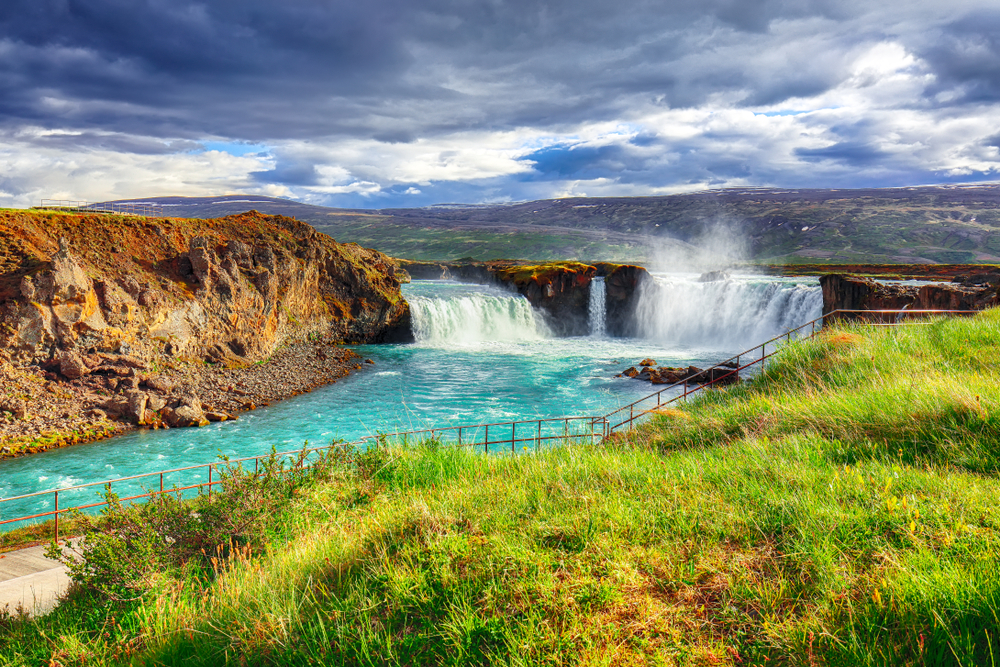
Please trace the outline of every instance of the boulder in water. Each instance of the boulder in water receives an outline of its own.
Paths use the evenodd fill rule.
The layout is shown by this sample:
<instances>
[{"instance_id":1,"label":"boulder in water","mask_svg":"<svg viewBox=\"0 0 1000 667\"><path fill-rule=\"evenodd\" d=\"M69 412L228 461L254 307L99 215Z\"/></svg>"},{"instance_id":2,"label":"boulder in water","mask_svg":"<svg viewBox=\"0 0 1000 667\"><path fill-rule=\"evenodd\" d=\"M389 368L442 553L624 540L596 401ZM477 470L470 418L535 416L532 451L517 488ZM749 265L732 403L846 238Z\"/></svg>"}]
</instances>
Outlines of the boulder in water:
<instances>
[{"instance_id":1,"label":"boulder in water","mask_svg":"<svg viewBox=\"0 0 1000 667\"><path fill-rule=\"evenodd\" d=\"M635 378L639 375L639 371L634 367L630 367L624 371L623 371L622 375L631 378Z\"/></svg>"},{"instance_id":2,"label":"boulder in water","mask_svg":"<svg viewBox=\"0 0 1000 667\"><path fill-rule=\"evenodd\" d=\"M647 359L642 360L639 364L640 366L645 367L651 367L656 365L656 362L652 359L647 358Z\"/></svg>"}]
</instances>

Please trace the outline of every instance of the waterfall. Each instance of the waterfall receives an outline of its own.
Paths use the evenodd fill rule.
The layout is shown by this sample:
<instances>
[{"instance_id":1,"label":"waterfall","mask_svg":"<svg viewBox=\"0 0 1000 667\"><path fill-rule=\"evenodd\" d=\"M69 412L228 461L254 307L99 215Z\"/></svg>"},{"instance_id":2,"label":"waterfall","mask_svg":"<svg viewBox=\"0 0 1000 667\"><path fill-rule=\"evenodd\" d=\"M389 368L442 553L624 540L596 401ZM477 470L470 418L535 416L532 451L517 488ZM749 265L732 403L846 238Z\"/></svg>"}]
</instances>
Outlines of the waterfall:
<instances>
[{"instance_id":1,"label":"waterfall","mask_svg":"<svg viewBox=\"0 0 1000 667\"><path fill-rule=\"evenodd\" d=\"M595 277L590 284L589 305L589 321L590 335L596 337L603 337L606 332L606 290L605 279L602 277Z\"/></svg>"},{"instance_id":2,"label":"waterfall","mask_svg":"<svg viewBox=\"0 0 1000 667\"><path fill-rule=\"evenodd\" d=\"M636 330L640 337L664 343L702 349L737 350L748 348L820 316L822 311L822 295L818 284L763 278L740 278L701 283L689 278L658 276L642 285L636 311Z\"/></svg>"},{"instance_id":3,"label":"waterfall","mask_svg":"<svg viewBox=\"0 0 1000 667\"><path fill-rule=\"evenodd\" d=\"M408 297L411 308L414 334L418 344L431 346L466 345L487 342L515 342L548 338L549 332L542 319L523 296L514 294L488 293L473 293L442 298L418 296Z\"/></svg>"}]
</instances>

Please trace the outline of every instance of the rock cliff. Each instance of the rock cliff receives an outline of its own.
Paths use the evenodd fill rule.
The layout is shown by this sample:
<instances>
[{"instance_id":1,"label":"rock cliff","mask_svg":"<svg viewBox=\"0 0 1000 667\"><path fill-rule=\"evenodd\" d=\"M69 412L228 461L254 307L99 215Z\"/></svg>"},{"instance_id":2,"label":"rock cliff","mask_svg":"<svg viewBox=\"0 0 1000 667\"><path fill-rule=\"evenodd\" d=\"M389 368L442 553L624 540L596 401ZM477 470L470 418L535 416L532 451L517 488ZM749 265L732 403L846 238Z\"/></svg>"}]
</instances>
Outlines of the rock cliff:
<instances>
[{"instance_id":1,"label":"rock cliff","mask_svg":"<svg viewBox=\"0 0 1000 667\"><path fill-rule=\"evenodd\" d=\"M294 219L250 213L217 220L175 220L35 213L21 212L0 215L0 234L6 253L0 260L0 344L16 357L39 361L51 360L63 352L124 354L153 362L161 356L195 358L210 362L259 360L284 343L322 334L351 342L377 342L406 339L409 333L409 308L400 293L393 262L382 254L350 244L342 245Z\"/></svg>"},{"instance_id":2,"label":"rock cliff","mask_svg":"<svg viewBox=\"0 0 1000 667\"><path fill-rule=\"evenodd\" d=\"M643 283L650 279L650 274L641 266L602 263L597 265L599 276L605 277L606 297L607 332L612 336L627 337L636 335L636 310Z\"/></svg>"},{"instance_id":3,"label":"rock cliff","mask_svg":"<svg viewBox=\"0 0 1000 667\"><path fill-rule=\"evenodd\" d=\"M574 262L551 264L495 267L491 274L494 280L519 292L534 306L547 314L550 328L557 336L578 336L589 334L589 304L591 283L597 272L596 267Z\"/></svg>"},{"instance_id":4,"label":"rock cliff","mask_svg":"<svg viewBox=\"0 0 1000 667\"><path fill-rule=\"evenodd\" d=\"M231 416L201 403L206 391L217 391L212 377L189 378L200 367L234 370L251 367L294 345L307 345L310 351L297 357L302 377L274 377L273 388L255 394L274 401L286 386L290 395L344 375L353 363L350 352L330 349L332 342L391 342L412 340L409 305L401 296L396 263L381 253L336 241L293 219L254 212L212 220L162 219L26 211L0 213L0 378L34 377L38 391L14 390L11 379L0 393L0 435L77 428L73 411L48 411L55 416L42 419L53 395L77 396L72 404L96 419L119 418L134 425L197 425ZM221 389L211 403L229 410L254 401L235 401ZM229 385L241 379L228 377Z\"/></svg>"},{"instance_id":5,"label":"rock cliff","mask_svg":"<svg viewBox=\"0 0 1000 667\"><path fill-rule=\"evenodd\" d=\"M821 276L820 281L823 297L823 313L827 314L837 310L896 310L905 308L911 310L978 310L999 304L997 286L986 281L982 284L965 279L965 283L943 283L923 285L909 285L880 283L870 278L836 274Z\"/></svg>"}]
</instances>

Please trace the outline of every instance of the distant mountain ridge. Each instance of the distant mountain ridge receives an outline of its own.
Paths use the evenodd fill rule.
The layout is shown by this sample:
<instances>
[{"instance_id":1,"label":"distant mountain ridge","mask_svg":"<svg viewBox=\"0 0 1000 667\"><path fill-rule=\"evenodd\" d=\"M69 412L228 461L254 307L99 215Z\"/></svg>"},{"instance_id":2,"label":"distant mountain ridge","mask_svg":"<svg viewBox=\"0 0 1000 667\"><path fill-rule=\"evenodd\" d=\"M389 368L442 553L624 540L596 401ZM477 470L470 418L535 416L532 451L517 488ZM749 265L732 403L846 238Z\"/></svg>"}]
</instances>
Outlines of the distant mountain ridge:
<instances>
[{"instance_id":1,"label":"distant mountain ridge","mask_svg":"<svg viewBox=\"0 0 1000 667\"><path fill-rule=\"evenodd\" d=\"M986 184L870 189L810 189L732 188L666 196L569 198L490 205L447 204L420 208L376 209L337 209L264 196L240 194L217 197L154 197L126 201L156 202L164 206L165 216L211 218L250 210L295 217L344 242L354 241L397 257L428 260L513 257L536 260L567 259L652 263L668 258L697 254L696 247L708 248L708 252L733 253L754 261L774 263L1000 263L1000 185Z\"/></svg>"}]
</instances>

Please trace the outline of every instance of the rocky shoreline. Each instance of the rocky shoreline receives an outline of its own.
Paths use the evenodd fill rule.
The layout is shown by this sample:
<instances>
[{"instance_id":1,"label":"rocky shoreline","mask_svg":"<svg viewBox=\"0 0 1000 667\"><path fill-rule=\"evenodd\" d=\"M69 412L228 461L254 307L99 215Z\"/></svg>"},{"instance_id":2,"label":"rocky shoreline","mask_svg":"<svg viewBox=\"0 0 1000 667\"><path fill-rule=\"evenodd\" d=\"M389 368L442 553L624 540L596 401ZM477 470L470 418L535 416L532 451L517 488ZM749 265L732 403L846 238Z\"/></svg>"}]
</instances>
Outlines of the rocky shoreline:
<instances>
[{"instance_id":1,"label":"rocky shoreline","mask_svg":"<svg viewBox=\"0 0 1000 667\"><path fill-rule=\"evenodd\" d=\"M162 368L129 368L123 364L113 367L123 369L125 376L104 372L92 372L75 379L56 377L42 366L22 366L0 360L0 382L22 398L5 400L0 407L0 459L16 457L71 445L96 441L141 428L171 428L165 419L151 415L144 425L121 419L136 395L144 395L147 407L159 400L165 405L157 411L162 414L171 403L190 408L201 416L197 423L237 419L239 413L293 397L332 383L373 363L329 339L296 343L279 349L268 360L240 367L181 362ZM124 395L113 393L108 387L108 380L136 385Z\"/></svg>"},{"instance_id":2,"label":"rocky shoreline","mask_svg":"<svg viewBox=\"0 0 1000 667\"><path fill-rule=\"evenodd\" d=\"M0 211L0 457L12 457L100 439L137 428L195 427L236 418L238 412L290 397L331 382L363 367L363 360L340 344L412 341L409 305L402 296L395 261L381 253L352 244L342 244L293 219L250 212L224 218L200 220L36 211Z\"/></svg>"}]
</instances>

